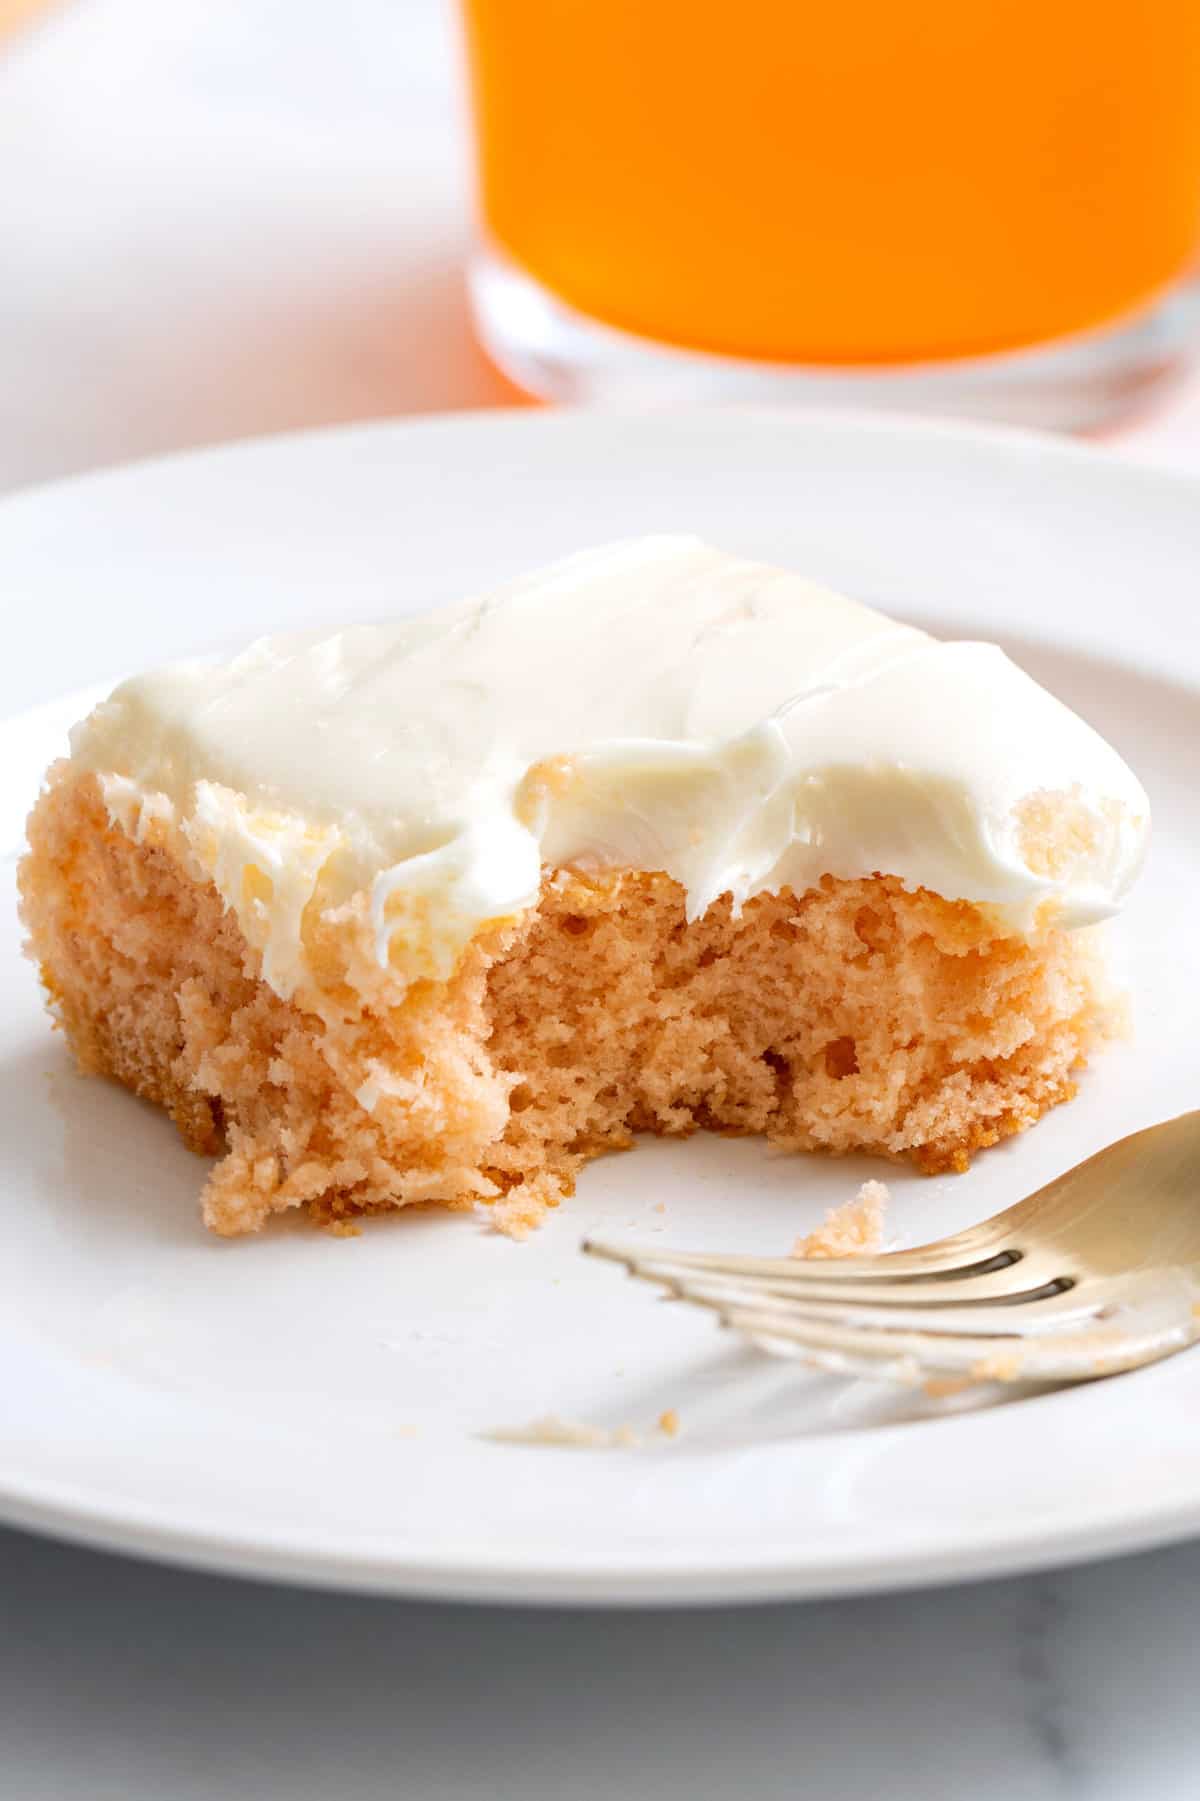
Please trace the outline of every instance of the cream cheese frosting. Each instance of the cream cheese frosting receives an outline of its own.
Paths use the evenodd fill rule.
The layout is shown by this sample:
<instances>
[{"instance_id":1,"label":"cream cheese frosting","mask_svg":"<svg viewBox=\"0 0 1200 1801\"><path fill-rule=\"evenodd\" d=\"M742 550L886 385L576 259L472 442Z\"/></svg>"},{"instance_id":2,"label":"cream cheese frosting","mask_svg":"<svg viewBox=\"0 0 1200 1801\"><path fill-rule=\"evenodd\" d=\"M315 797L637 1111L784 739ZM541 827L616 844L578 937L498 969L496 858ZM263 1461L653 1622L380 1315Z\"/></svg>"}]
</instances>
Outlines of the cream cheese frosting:
<instances>
[{"instance_id":1,"label":"cream cheese frosting","mask_svg":"<svg viewBox=\"0 0 1200 1801\"><path fill-rule=\"evenodd\" d=\"M477 930L534 904L544 866L664 870L684 885L692 918L727 891L738 906L757 892L877 873L996 909L1015 932L1051 915L1071 927L1114 913L1141 865L1149 830L1148 799L1126 764L1094 730L988 643L940 641L783 570L725 555L690 537L655 536L586 551L480 598L403 621L263 638L228 663L184 662L127 681L71 734L75 762L100 776L112 818L139 836L156 820L174 825L264 958L264 977L284 996L305 982L304 910L369 896L376 957L403 979L446 975Z\"/></svg>"}]
</instances>

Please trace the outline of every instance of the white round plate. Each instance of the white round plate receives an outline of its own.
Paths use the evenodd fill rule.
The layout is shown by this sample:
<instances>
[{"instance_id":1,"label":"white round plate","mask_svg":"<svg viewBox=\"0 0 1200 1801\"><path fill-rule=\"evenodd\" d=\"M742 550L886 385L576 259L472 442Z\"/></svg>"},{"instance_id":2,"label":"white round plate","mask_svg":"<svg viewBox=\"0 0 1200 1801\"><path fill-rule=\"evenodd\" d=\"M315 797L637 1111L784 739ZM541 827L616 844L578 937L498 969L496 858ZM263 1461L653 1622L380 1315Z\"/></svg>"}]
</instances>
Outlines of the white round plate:
<instances>
[{"instance_id":1,"label":"white round plate","mask_svg":"<svg viewBox=\"0 0 1200 1801\"><path fill-rule=\"evenodd\" d=\"M1132 1376L1034 1398L955 1405L768 1360L577 1252L582 1234L780 1253L868 1174L888 1175L895 1239L913 1243L1000 1208L1118 1135L1198 1104L1196 884L1200 883L1200 487L1086 450L1012 434L891 421L717 412L634 417L518 414L335 431L180 457L17 496L0 505L0 572L9 620L0 712L41 704L0 728L0 853L6 857L0 984L0 1515L15 1523L181 1562L381 1591L509 1600L654 1602L798 1596L996 1573L1162 1541L1200 1528L1200 1356L1193 1352ZM757 1143L698 1138L600 1162L539 1235L515 1245L466 1215L396 1217L344 1241L293 1223L235 1243L205 1235L195 1205L203 1170L160 1116L111 1085L79 1079L43 1014L9 899L23 815L85 694L133 668L274 629L415 610L583 546L627 533L682 529L793 567L946 634L994 636L1115 741L1149 786L1158 824L1151 864L1120 929L1136 996L1137 1034L1086 1074L1078 1099L957 1178L931 1181L854 1162L768 1158ZM572 1449L495 1442L486 1434L546 1415L639 1433L636 1448ZM655 1427L665 1409L679 1413L678 1438Z\"/></svg>"}]
</instances>

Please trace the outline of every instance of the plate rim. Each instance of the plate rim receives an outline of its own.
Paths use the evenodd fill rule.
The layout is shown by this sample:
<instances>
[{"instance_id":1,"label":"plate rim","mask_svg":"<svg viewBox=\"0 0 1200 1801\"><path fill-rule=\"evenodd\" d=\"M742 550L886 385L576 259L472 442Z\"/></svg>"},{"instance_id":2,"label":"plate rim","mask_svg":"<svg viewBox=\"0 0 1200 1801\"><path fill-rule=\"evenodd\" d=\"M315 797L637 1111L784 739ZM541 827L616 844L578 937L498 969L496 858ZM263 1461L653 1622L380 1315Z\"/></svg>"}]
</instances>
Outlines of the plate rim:
<instances>
[{"instance_id":1,"label":"plate rim","mask_svg":"<svg viewBox=\"0 0 1200 1801\"><path fill-rule=\"evenodd\" d=\"M1140 459L1123 444L1061 434L1007 422L959 418L953 415L848 405L785 408L732 402L646 409L624 404L600 408L511 404L469 407L419 414L387 414L201 441L154 453L134 456L7 488L0 495L0 516L11 503L24 502L84 486L193 462L285 446L377 435L453 432L465 426L523 427L539 431L565 424L624 422L632 426L648 421L695 418L743 421L843 433L907 436L912 434L1030 450L1057 461L1093 468L1114 467L1154 483L1200 488L1200 472Z\"/></svg>"},{"instance_id":2,"label":"plate rim","mask_svg":"<svg viewBox=\"0 0 1200 1801\"><path fill-rule=\"evenodd\" d=\"M826 1599L844 1595L897 1593L950 1583L984 1581L1168 1546L1200 1533L1200 1493L1188 1500L1169 1498L1139 1512L1133 1523L1117 1505L1101 1504L1082 1525L1076 1517L1065 1537L1052 1528L1022 1529L1018 1514L1001 1534L992 1526L958 1537L949 1546L888 1552L876 1562L853 1551L811 1559L773 1544L738 1557L722 1545L719 1564L695 1548L687 1558L664 1560L660 1547L641 1559L623 1552L594 1553L586 1567L565 1558L539 1560L524 1548L507 1554L496 1543L409 1551L395 1542L371 1556L347 1550L345 1540L313 1533L219 1533L179 1516L166 1525L148 1509L69 1498L64 1484L41 1482L31 1494L6 1477L0 1479L0 1523L80 1546L219 1575L400 1598L514 1605L606 1607L710 1606ZM505 1447L534 1457L547 1454L538 1447Z\"/></svg>"}]
</instances>

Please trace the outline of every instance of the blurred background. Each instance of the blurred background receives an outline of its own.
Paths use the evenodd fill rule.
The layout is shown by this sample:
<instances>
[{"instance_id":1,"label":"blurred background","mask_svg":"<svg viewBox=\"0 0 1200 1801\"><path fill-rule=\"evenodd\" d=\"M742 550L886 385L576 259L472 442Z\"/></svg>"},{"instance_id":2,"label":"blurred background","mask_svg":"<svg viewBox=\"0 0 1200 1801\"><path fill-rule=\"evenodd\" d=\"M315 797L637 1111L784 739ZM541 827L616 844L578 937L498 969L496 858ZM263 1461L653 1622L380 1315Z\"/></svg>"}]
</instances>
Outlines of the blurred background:
<instances>
[{"instance_id":1,"label":"blurred background","mask_svg":"<svg viewBox=\"0 0 1200 1801\"><path fill-rule=\"evenodd\" d=\"M469 154L450 10L441 0L341 0L336 7L299 0L73 0L41 9L0 55L0 482L8 486L201 442L354 419L509 403L517 396L478 350L468 323L463 271L470 240Z\"/></svg>"},{"instance_id":2,"label":"blurred background","mask_svg":"<svg viewBox=\"0 0 1200 1801\"><path fill-rule=\"evenodd\" d=\"M792 400L845 395L844 368L779 370L782 353L850 355L849 398L912 406L1072 423L1082 387L1092 430L1119 431L1138 456L1200 461L1200 383L1187 369L1195 291L1180 265L1200 209L1200 9L1190 0L1043 6L1012 5L865 8L881 18L924 22L868 59L871 87L864 107L850 25L799 35L800 9L759 0L736 9L744 60L731 71L712 9L664 0L646 6L663 28L646 38L626 0L473 0L470 14L488 188L489 262L473 266L492 348L528 382L560 397L653 403L708 395ZM8 487L183 445L350 419L505 404L525 397L480 349L468 314L467 273L475 243L470 112L458 14L448 0L74 0L48 6L0 0L0 354L0 483ZM1013 336L1096 324L1094 305L1135 317L1134 343L1095 367L1094 346L1047 378L971 355L969 378L936 365L938 349L1012 351ZM1026 270L998 294L987 274L1034 209L1021 254L1053 246L1063 218L1076 219L1070 257L1056 262L1049 323L1028 313L1039 289ZM1010 166L974 138L974 180L994 195L974 212L936 171L961 169L961 147L942 155L953 116L960 132L983 101L1021 151ZM1006 19L1010 57L988 85L988 44L937 32L955 14ZM801 156L812 93L779 78L778 68L821 71L825 148L817 165ZM734 195L713 196L712 161L657 155L655 145L736 145ZM699 281L717 238L738 212L747 194L735 279ZM919 141L875 214L862 205L897 159L893 141L906 122ZM508 130L512 108L528 110L527 78L543 97L532 140ZM587 96L598 163L590 188L576 120ZM924 241L898 209L905 194L941 219ZM581 31L531 44L538 10ZM623 144L658 202L638 202ZM691 222L669 231L679 195L690 194ZM1006 183L1015 199L1006 224L993 200ZM675 44L687 81L663 77ZM930 275L939 244L955 282ZM880 256L891 256L895 281L872 280ZM647 246L666 235L649 287ZM951 332L973 306L975 339ZM821 192L836 201L831 218L812 215ZM947 97L947 123L927 128L940 96ZM1096 259L1081 289L1079 263L1086 244ZM514 266L533 294L504 285Z\"/></svg>"}]
</instances>

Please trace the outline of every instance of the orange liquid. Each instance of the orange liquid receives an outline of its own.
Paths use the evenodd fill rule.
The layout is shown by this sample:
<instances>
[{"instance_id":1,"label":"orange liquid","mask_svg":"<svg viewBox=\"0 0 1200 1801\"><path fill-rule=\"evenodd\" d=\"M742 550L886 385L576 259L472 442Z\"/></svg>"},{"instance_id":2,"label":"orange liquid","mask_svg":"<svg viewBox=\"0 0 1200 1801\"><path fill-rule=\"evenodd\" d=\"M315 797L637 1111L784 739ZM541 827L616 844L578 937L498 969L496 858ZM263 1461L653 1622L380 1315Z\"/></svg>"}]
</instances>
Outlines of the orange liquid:
<instances>
[{"instance_id":1,"label":"orange liquid","mask_svg":"<svg viewBox=\"0 0 1200 1801\"><path fill-rule=\"evenodd\" d=\"M951 358L1035 343L1112 319L1149 297L1184 269L1200 240L1200 0L656 0L464 0L477 126L481 204L487 230L518 264L583 313L655 339L744 356L833 363Z\"/></svg>"}]
</instances>

